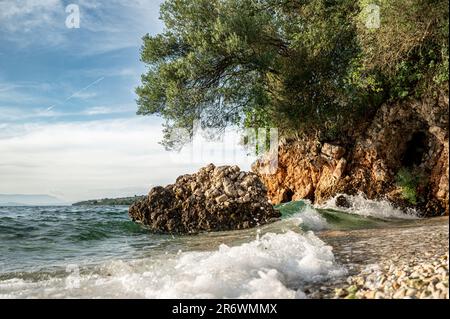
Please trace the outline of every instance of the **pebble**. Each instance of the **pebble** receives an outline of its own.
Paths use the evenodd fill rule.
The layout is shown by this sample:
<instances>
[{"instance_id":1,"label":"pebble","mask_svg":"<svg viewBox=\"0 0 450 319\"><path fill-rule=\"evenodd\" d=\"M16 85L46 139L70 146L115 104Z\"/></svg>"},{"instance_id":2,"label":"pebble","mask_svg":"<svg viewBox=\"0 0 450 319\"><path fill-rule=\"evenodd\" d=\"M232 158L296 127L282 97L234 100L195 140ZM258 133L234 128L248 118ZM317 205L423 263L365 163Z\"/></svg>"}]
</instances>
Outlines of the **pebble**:
<instances>
[{"instance_id":1,"label":"pebble","mask_svg":"<svg viewBox=\"0 0 450 319\"><path fill-rule=\"evenodd\" d=\"M408 297L412 297L417 295L417 290L415 289L408 289L406 292L406 296Z\"/></svg>"},{"instance_id":2,"label":"pebble","mask_svg":"<svg viewBox=\"0 0 450 319\"><path fill-rule=\"evenodd\" d=\"M403 288L398 290L394 293L393 298L396 299L400 299L404 298L406 294L406 290Z\"/></svg>"},{"instance_id":3,"label":"pebble","mask_svg":"<svg viewBox=\"0 0 450 319\"><path fill-rule=\"evenodd\" d=\"M446 291L444 290L448 290L448 287L445 286L444 283L440 282L438 283L437 283L435 287L439 290Z\"/></svg>"},{"instance_id":4,"label":"pebble","mask_svg":"<svg viewBox=\"0 0 450 319\"><path fill-rule=\"evenodd\" d=\"M385 294L382 292L379 291L375 292L375 299L385 299Z\"/></svg>"}]
</instances>

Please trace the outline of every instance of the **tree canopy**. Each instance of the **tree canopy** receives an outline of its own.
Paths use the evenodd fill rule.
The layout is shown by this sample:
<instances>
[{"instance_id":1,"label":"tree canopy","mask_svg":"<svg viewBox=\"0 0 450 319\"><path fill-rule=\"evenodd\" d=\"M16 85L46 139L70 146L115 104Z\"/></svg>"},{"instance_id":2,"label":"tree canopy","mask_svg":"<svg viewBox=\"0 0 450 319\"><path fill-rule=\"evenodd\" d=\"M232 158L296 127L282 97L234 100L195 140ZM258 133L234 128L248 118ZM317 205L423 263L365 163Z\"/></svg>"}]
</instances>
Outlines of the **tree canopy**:
<instances>
[{"instance_id":1,"label":"tree canopy","mask_svg":"<svg viewBox=\"0 0 450 319\"><path fill-rule=\"evenodd\" d=\"M173 139L173 129L179 127L190 129L196 120L204 127L225 128L228 124L243 127L278 127L283 135L292 132L319 131L326 136L331 136L353 121L374 111L384 100L404 98L418 92L418 84L427 83L425 91L432 87L446 87L448 82L448 2L443 0L381 0L377 1L331 0L166 0L161 7L161 17L166 27L161 34L144 36L140 59L148 66L148 72L142 76L142 85L137 88L139 115L158 114L166 120L164 145L168 148L175 148L183 139ZM380 27L367 29L365 8L372 2L380 7Z\"/></svg>"}]
</instances>

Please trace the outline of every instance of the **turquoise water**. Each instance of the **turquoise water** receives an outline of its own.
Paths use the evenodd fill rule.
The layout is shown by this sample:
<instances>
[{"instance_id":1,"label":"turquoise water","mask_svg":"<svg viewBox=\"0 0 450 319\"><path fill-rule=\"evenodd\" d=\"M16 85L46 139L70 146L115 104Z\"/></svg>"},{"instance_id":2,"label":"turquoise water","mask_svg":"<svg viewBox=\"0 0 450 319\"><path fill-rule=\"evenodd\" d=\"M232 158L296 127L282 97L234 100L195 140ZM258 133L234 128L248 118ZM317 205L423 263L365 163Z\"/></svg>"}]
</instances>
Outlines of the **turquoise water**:
<instances>
[{"instance_id":1,"label":"turquoise water","mask_svg":"<svg viewBox=\"0 0 450 319\"><path fill-rule=\"evenodd\" d=\"M331 249L316 237L318 231L329 229L345 230L359 228L386 227L391 224L405 222L396 218L363 216L356 211L350 213L339 211L331 207L315 208L305 202L293 202L276 207L282 212L282 219L272 224L248 230L199 234L195 236L154 235L144 227L130 221L127 212L128 208L123 206L111 207L76 206L50 207L0 207L0 297L15 298L39 297L52 298L77 297L132 297L136 298L183 297L251 297L256 296L281 297L301 297L301 281L339 275L344 272L334 261ZM67 289L67 281L71 274L75 266L83 288ZM269 285L279 285L281 290L274 296ZM225 275L229 278L221 284L217 278ZM215 278L204 278L205 274L216 274ZM259 281L270 281L259 288ZM174 282L167 287L166 282Z\"/></svg>"},{"instance_id":2,"label":"turquoise water","mask_svg":"<svg viewBox=\"0 0 450 319\"><path fill-rule=\"evenodd\" d=\"M395 218L385 218L366 216L362 216L357 214L345 213L345 212L330 208L315 208L315 211L326 220L326 229L341 230L345 230L360 229L380 227L387 227L399 224L406 222L404 220ZM275 206L282 212L282 218L288 218L300 213L305 211L308 208L309 204L303 201L296 201ZM310 228L308 224L299 225L303 230L307 230Z\"/></svg>"}]
</instances>

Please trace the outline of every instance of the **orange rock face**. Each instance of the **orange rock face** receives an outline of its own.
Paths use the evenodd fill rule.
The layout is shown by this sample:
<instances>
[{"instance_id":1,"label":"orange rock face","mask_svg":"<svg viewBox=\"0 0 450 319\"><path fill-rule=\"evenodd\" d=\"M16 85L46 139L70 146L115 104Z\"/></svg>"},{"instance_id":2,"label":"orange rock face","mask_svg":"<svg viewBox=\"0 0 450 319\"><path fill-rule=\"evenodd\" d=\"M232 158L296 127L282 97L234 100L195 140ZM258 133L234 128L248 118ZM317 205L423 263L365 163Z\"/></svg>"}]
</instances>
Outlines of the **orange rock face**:
<instances>
[{"instance_id":1,"label":"orange rock face","mask_svg":"<svg viewBox=\"0 0 450 319\"><path fill-rule=\"evenodd\" d=\"M292 200L307 199L319 203L339 193L355 194L362 192L369 198L386 197L402 206L411 206L402 196L395 178L401 168L406 169L419 178L417 189L417 206L425 215L439 215L444 213L448 215L449 181L448 95L443 94L435 99L411 100L396 104L386 104L379 109L375 116L353 131L344 139L328 143L313 137L300 139L282 140L279 145L278 160L278 168L274 174L261 174L266 164L264 161L257 161L252 168L254 172L259 173L268 190L268 195L273 204Z\"/></svg>"},{"instance_id":2,"label":"orange rock face","mask_svg":"<svg viewBox=\"0 0 450 319\"><path fill-rule=\"evenodd\" d=\"M336 186L343 177L347 164L347 160L343 157L345 150L343 147L326 143L322 147L313 140L306 140L302 141L289 141L279 146L279 166L275 174L270 175L262 174L261 178L268 189L268 196L274 204L292 200L307 199L318 202L329 197L328 193L330 189ZM259 172L265 164L264 162L256 162L252 168L255 172Z\"/></svg>"}]
</instances>

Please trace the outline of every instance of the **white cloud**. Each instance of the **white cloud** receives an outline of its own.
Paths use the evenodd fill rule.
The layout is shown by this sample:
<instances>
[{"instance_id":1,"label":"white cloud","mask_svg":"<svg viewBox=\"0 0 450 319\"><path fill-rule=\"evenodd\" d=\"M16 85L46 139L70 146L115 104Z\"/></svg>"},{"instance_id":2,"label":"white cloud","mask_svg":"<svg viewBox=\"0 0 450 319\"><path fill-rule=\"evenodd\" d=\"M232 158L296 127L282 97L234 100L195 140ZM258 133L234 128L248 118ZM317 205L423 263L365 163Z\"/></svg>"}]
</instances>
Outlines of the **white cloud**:
<instances>
[{"instance_id":1,"label":"white cloud","mask_svg":"<svg viewBox=\"0 0 450 319\"><path fill-rule=\"evenodd\" d=\"M65 13L63 4L61 0L25 0L21 1L11 0L2 0L0 3L0 34L3 38L13 42L20 47L25 47L30 44L37 43L53 46L63 44L66 40L62 30L64 30Z\"/></svg>"},{"instance_id":2,"label":"white cloud","mask_svg":"<svg viewBox=\"0 0 450 319\"><path fill-rule=\"evenodd\" d=\"M145 192L153 185L167 184L174 181L178 175L196 171L200 167L210 162L207 157L203 158L203 162L182 164L174 155L164 151L162 146L158 143L161 139L161 121L146 117L136 117L129 119L60 124L45 124L3 125L0 129L0 193L53 193L58 192L63 199L71 201L97 197L131 195L131 191L141 190ZM246 159L240 162L238 157L237 163L244 169L249 169Z\"/></svg>"},{"instance_id":3,"label":"white cloud","mask_svg":"<svg viewBox=\"0 0 450 319\"><path fill-rule=\"evenodd\" d=\"M159 19L159 6L162 0L113 0L109 1L83 0L74 1L80 8L80 29L66 29L65 22L68 15L65 11L65 6L63 0L0 0L0 34L3 38L15 43L19 47L26 47L31 45L52 46L57 46L67 50L75 55L89 55L108 52L119 49L140 46L142 36L146 33L159 32L162 27Z\"/></svg>"},{"instance_id":4,"label":"white cloud","mask_svg":"<svg viewBox=\"0 0 450 319\"><path fill-rule=\"evenodd\" d=\"M148 33L156 33L162 31L162 24L159 18L159 7L163 0L132 0L90 1L84 0L80 2L80 7L85 9L82 14L82 28L102 35L95 38L95 45L89 42L79 44L83 49L78 53L88 55L97 54L124 48L135 47L140 47L142 43L141 37Z\"/></svg>"},{"instance_id":5,"label":"white cloud","mask_svg":"<svg viewBox=\"0 0 450 319\"><path fill-rule=\"evenodd\" d=\"M0 27L11 32L30 32L37 27L48 26L54 26L56 17L63 12L64 8L60 0L24 0L20 1L14 0L3 0L0 3Z\"/></svg>"}]
</instances>

